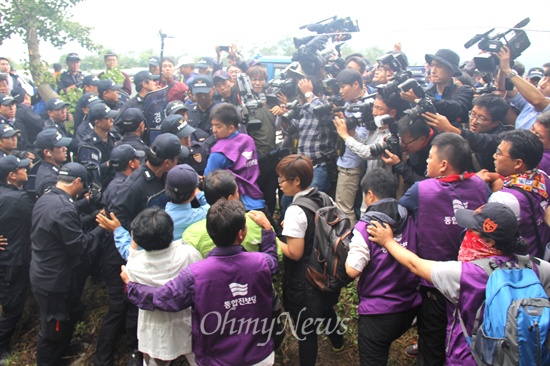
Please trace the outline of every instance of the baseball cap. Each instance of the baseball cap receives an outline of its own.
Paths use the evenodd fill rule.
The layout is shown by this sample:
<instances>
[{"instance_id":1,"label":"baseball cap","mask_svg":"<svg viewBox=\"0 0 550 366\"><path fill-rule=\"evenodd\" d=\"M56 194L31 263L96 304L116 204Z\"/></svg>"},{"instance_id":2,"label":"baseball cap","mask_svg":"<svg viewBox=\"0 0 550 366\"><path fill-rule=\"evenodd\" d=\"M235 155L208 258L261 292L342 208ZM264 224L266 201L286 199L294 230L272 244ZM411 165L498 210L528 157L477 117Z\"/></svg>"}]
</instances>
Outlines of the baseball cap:
<instances>
[{"instance_id":1,"label":"baseball cap","mask_svg":"<svg viewBox=\"0 0 550 366\"><path fill-rule=\"evenodd\" d=\"M136 86L141 85L142 82L149 80L157 80L159 77L159 75L154 75L150 73L151 72L144 70L146 71L141 71L137 73L134 77L134 83Z\"/></svg>"},{"instance_id":2,"label":"baseball cap","mask_svg":"<svg viewBox=\"0 0 550 366\"><path fill-rule=\"evenodd\" d=\"M14 87L11 93L11 95L14 99L17 104L23 103L25 95L27 94L24 88L18 85Z\"/></svg>"},{"instance_id":3,"label":"baseball cap","mask_svg":"<svg viewBox=\"0 0 550 366\"><path fill-rule=\"evenodd\" d=\"M54 128L48 128L38 133L35 142L35 147L42 149L54 147L60 147L65 146L65 147L69 146L72 141L72 138L64 137Z\"/></svg>"},{"instance_id":4,"label":"baseball cap","mask_svg":"<svg viewBox=\"0 0 550 366\"><path fill-rule=\"evenodd\" d=\"M193 59L189 56L183 56L178 59L176 68L179 68L185 65L194 65L195 63Z\"/></svg>"},{"instance_id":5,"label":"baseball cap","mask_svg":"<svg viewBox=\"0 0 550 366\"><path fill-rule=\"evenodd\" d=\"M166 188L179 194L188 195L190 197L197 187L199 181L199 177L197 173L190 165L186 164L180 164L171 169L167 174L166 181Z\"/></svg>"},{"instance_id":6,"label":"baseball cap","mask_svg":"<svg viewBox=\"0 0 550 366\"><path fill-rule=\"evenodd\" d=\"M53 98L49 100L48 100L46 104L46 107L47 111L59 110L68 105L67 103L66 103L62 100L58 98Z\"/></svg>"},{"instance_id":7,"label":"baseball cap","mask_svg":"<svg viewBox=\"0 0 550 366\"><path fill-rule=\"evenodd\" d=\"M82 83L83 85L87 85L98 86L100 81L96 76L90 75L88 75L84 77Z\"/></svg>"},{"instance_id":8,"label":"baseball cap","mask_svg":"<svg viewBox=\"0 0 550 366\"><path fill-rule=\"evenodd\" d=\"M534 78L538 78L540 79L544 77L544 70L538 67L534 67L534 68L529 69L527 77L530 79Z\"/></svg>"},{"instance_id":9,"label":"baseball cap","mask_svg":"<svg viewBox=\"0 0 550 366\"><path fill-rule=\"evenodd\" d=\"M179 111L182 110L188 111L188 107L181 101L179 100L175 100L173 101L168 103L165 109L165 115L168 116L174 114Z\"/></svg>"},{"instance_id":10,"label":"baseball cap","mask_svg":"<svg viewBox=\"0 0 550 366\"><path fill-rule=\"evenodd\" d=\"M0 138L7 138L12 137L18 134L22 131L14 129L11 125L7 124L0 124Z\"/></svg>"},{"instance_id":11,"label":"baseball cap","mask_svg":"<svg viewBox=\"0 0 550 366\"><path fill-rule=\"evenodd\" d=\"M66 58L66 62L71 61L80 61L80 56L79 58L78 54L73 52L74 53L69 53Z\"/></svg>"},{"instance_id":12,"label":"baseball cap","mask_svg":"<svg viewBox=\"0 0 550 366\"><path fill-rule=\"evenodd\" d=\"M144 151L134 149L131 145L127 144L123 144L115 147L111 152L109 163L109 165L115 168L125 168L130 161L135 158L142 159L145 155Z\"/></svg>"},{"instance_id":13,"label":"baseball cap","mask_svg":"<svg viewBox=\"0 0 550 366\"><path fill-rule=\"evenodd\" d=\"M9 173L14 171L20 168L25 168L30 166L30 159L20 159L12 155L8 155L0 158L0 178L5 180Z\"/></svg>"},{"instance_id":14,"label":"baseball cap","mask_svg":"<svg viewBox=\"0 0 550 366\"><path fill-rule=\"evenodd\" d=\"M151 56L148 60L148 64L154 66L159 66L160 62L160 58L156 56Z\"/></svg>"},{"instance_id":15,"label":"baseball cap","mask_svg":"<svg viewBox=\"0 0 550 366\"><path fill-rule=\"evenodd\" d=\"M150 148L152 154L157 157L161 159L173 159L181 154L182 148L179 138L175 135L170 133L164 133L157 136L153 142Z\"/></svg>"},{"instance_id":16,"label":"baseball cap","mask_svg":"<svg viewBox=\"0 0 550 366\"><path fill-rule=\"evenodd\" d=\"M219 70L215 72L212 79L213 79L214 84L221 80L230 80L231 78L231 76L226 71L222 70Z\"/></svg>"},{"instance_id":17,"label":"baseball cap","mask_svg":"<svg viewBox=\"0 0 550 366\"><path fill-rule=\"evenodd\" d=\"M0 94L0 104L6 106L16 102L14 98L11 95L7 94Z\"/></svg>"},{"instance_id":18,"label":"baseball cap","mask_svg":"<svg viewBox=\"0 0 550 366\"><path fill-rule=\"evenodd\" d=\"M185 121L181 115L174 114L168 116L162 121L161 126L161 133L170 133L182 138L190 136L196 129L192 127Z\"/></svg>"},{"instance_id":19,"label":"baseball cap","mask_svg":"<svg viewBox=\"0 0 550 366\"><path fill-rule=\"evenodd\" d=\"M484 205L475 210L458 209L455 215L457 224L465 228L473 229L480 232L484 236L497 241L504 241L513 239L518 233L518 224L516 216L510 207L500 203L492 202Z\"/></svg>"},{"instance_id":20,"label":"baseball cap","mask_svg":"<svg viewBox=\"0 0 550 366\"><path fill-rule=\"evenodd\" d=\"M94 104L90 106L89 117L89 121L93 123L95 121L99 119L108 118L114 118L118 116L118 111L114 110L112 110L104 103L94 103Z\"/></svg>"},{"instance_id":21,"label":"baseball cap","mask_svg":"<svg viewBox=\"0 0 550 366\"><path fill-rule=\"evenodd\" d=\"M128 108L124 110L121 116L119 124L122 125L124 132L131 132L135 131L140 123L146 119L142 111L138 108Z\"/></svg>"},{"instance_id":22,"label":"baseball cap","mask_svg":"<svg viewBox=\"0 0 550 366\"><path fill-rule=\"evenodd\" d=\"M209 93L212 89L213 85L213 81L211 77L206 75L198 75L196 76L195 76L192 83L191 84L191 89L193 94L201 93L205 93L205 94Z\"/></svg>"},{"instance_id":23,"label":"baseball cap","mask_svg":"<svg viewBox=\"0 0 550 366\"><path fill-rule=\"evenodd\" d=\"M106 79L100 80L98 84L98 92L100 96L104 91L114 90L119 90L123 87L121 85L117 85L114 81L108 78Z\"/></svg>"},{"instance_id":24,"label":"baseball cap","mask_svg":"<svg viewBox=\"0 0 550 366\"><path fill-rule=\"evenodd\" d=\"M68 176L76 178L81 178L86 186L88 179L88 173L86 168L82 164L74 162L70 162L63 165L60 169L58 173L59 176Z\"/></svg>"},{"instance_id":25,"label":"baseball cap","mask_svg":"<svg viewBox=\"0 0 550 366\"><path fill-rule=\"evenodd\" d=\"M205 68L212 67L214 64L214 60L210 57L204 57L200 59L197 66L200 68Z\"/></svg>"},{"instance_id":26,"label":"baseball cap","mask_svg":"<svg viewBox=\"0 0 550 366\"><path fill-rule=\"evenodd\" d=\"M92 92L87 92L89 93L82 94L84 95L80 98L78 103L82 108L87 107L93 102L95 101L99 101L100 100L96 93Z\"/></svg>"}]
</instances>

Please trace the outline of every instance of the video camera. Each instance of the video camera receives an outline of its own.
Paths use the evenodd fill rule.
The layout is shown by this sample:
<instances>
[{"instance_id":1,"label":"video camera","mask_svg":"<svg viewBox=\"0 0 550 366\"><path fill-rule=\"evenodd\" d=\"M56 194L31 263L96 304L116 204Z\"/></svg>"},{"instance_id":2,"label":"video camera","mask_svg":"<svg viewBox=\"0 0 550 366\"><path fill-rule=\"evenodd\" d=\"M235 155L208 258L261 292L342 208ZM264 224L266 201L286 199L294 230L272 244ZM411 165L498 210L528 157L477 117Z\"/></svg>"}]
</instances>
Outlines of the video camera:
<instances>
[{"instance_id":1,"label":"video camera","mask_svg":"<svg viewBox=\"0 0 550 366\"><path fill-rule=\"evenodd\" d=\"M298 100L293 100L295 101L286 104L286 106L287 112L281 115L281 120L285 123L289 123L293 119L300 119L302 115L301 110L302 106L299 104Z\"/></svg>"},{"instance_id":2,"label":"video camera","mask_svg":"<svg viewBox=\"0 0 550 366\"><path fill-rule=\"evenodd\" d=\"M342 107L345 105L345 100L341 97L340 92L340 87L338 81L334 78L328 78L323 80L324 94L328 96L327 100L327 104L322 105L313 108L313 112L317 118L321 118L331 114L336 111L335 108Z\"/></svg>"},{"instance_id":3,"label":"video camera","mask_svg":"<svg viewBox=\"0 0 550 366\"><path fill-rule=\"evenodd\" d=\"M530 46L530 42L525 31L518 29L524 27L530 22L530 18L526 18L505 32L490 36L488 35L496 29L494 28L482 34L478 34L463 45L467 49L479 42L478 46L480 50L488 52L474 57L474 62L478 70L482 72L494 72L499 64L499 59L493 53L498 53L504 44L510 49L510 62L518 57ZM504 38L511 33L511 39Z\"/></svg>"},{"instance_id":4,"label":"video camera","mask_svg":"<svg viewBox=\"0 0 550 366\"><path fill-rule=\"evenodd\" d=\"M407 80L398 86L398 89L403 92L406 92L410 90L413 90L416 96L420 97L420 100L415 107L405 110L404 114L408 115L413 120L419 117L424 113L429 112L433 113L437 113L435 107L430 99L426 95L424 89L420 86L416 80L411 78Z\"/></svg>"},{"instance_id":5,"label":"video camera","mask_svg":"<svg viewBox=\"0 0 550 366\"><path fill-rule=\"evenodd\" d=\"M344 18L337 18L337 16L334 16L315 23L302 26L298 29L306 29L312 32L316 32L317 34L336 33L345 32L343 33L356 32L360 31L357 21L352 21L350 17Z\"/></svg>"},{"instance_id":6,"label":"video camera","mask_svg":"<svg viewBox=\"0 0 550 366\"><path fill-rule=\"evenodd\" d=\"M257 109L262 107L265 102L265 95L262 93L259 95L254 94L251 81L248 75L244 73L237 74L237 90L240 96L240 106L243 117L243 122L249 130L258 129L261 125L261 120L257 119L255 115Z\"/></svg>"},{"instance_id":7,"label":"video camera","mask_svg":"<svg viewBox=\"0 0 550 366\"><path fill-rule=\"evenodd\" d=\"M384 115L375 117L374 120L377 127L382 127L383 125L387 125L391 135L385 139L384 143L377 143L370 147L370 151L373 156L380 156L385 153L385 150L388 150L392 153L400 157L402 152L401 147L400 139L397 132L397 124L394 118L386 114Z\"/></svg>"},{"instance_id":8,"label":"video camera","mask_svg":"<svg viewBox=\"0 0 550 366\"><path fill-rule=\"evenodd\" d=\"M346 119L346 125L348 130L354 129L358 126L365 126L368 130L373 131L377 129L377 127L374 123L374 118L372 114L373 110L373 106L376 94L370 94L372 95L367 95L360 99L357 103L351 104L343 108L336 108L336 111L341 110L345 111Z\"/></svg>"}]
</instances>

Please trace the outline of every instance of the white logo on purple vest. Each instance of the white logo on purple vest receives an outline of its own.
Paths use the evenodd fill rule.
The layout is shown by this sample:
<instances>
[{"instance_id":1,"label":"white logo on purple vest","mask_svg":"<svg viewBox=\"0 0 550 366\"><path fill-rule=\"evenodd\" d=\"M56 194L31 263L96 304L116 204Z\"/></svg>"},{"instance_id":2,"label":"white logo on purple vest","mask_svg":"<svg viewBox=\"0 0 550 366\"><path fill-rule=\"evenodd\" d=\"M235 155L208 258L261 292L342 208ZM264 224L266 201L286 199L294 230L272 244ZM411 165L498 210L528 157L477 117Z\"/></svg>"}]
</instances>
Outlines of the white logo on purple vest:
<instances>
[{"instance_id":1,"label":"white logo on purple vest","mask_svg":"<svg viewBox=\"0 0 550 366\"><path fill-rule=\"evenodd\" d=\"M467 209L468 207L468 202L464 202L464 203L457 199L454 199L452 202L454 212L456 215L456 211L459 209Z\"/></svg>"},{"instance_id":2,"label":"white logo on purple vest","mask_svg":"<svg viewBox=\"0 0 550 366\"><path fill-rule=\"evenodd\" d=\"M229 283L229 287L232 293L233 297L240 296L246 296L248 292L248 284L231 283L230 285Z\"/></svg>"},{"instance_id":3,"label":"white logo on purple vest","mask_svg":"<svg viewBox=\"0 0 550 366\"><path fill-rule=\"evenodd\" d=\"M246 151L241 154L246 158L244 159L249 160L251 159L253 155L253 151Z\"/></svg>"}]
</instances>

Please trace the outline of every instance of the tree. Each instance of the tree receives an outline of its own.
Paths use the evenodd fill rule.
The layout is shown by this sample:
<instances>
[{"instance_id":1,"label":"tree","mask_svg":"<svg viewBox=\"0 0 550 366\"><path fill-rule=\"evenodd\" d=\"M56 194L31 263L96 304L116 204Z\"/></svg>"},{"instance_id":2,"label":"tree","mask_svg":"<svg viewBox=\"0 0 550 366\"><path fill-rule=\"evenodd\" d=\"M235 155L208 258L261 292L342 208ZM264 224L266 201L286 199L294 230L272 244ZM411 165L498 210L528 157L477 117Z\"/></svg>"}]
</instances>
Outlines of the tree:
<instances>
[{"instance_id":1,"label":"tree","mask_svg":"<svg viewBox=\"0 0 550 366\"><path fill-rule=\"evenodd\" d=\"M82 46L90 50L99 50L100 47L93 42L90 37L91 27L83 26L71 20L72 16L70 9L83 0L11 0L0 2L0 14L1 18L0 29L0 44L15 35L20 37L27 43L29 58L29 69L39 93L45 101L57 95L44 80L44 67L42 63L39 46L41 41L47 42L56 47L60 48L72 41L76 41Z\"/></svg>"}]
</instances>

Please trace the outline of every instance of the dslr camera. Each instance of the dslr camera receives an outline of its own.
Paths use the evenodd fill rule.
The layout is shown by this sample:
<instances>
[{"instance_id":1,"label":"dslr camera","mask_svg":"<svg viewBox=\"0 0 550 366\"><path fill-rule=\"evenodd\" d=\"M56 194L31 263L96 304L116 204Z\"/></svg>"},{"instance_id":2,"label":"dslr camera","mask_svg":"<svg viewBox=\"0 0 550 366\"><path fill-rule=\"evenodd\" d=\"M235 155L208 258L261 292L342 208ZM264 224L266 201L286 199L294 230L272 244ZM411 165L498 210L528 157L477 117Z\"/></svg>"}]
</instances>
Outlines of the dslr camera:
<instances>
[{"instance_id":1,"label":"dslr camera","mask_svg":"<svg viewBox=\"0 0 550 366\"><path fill-rule=\"evenodd\" d=\"M374 117L375 123L379 127L387 125L391 135L387 137L383 143L377 143L370 147L370 151L373 156L380 156L385 153L385 150L388 150L392 153L400 157L402 152L401 147L400 139L397 132L397 124L394 118L386 114L386 115Z\"/></svg>"}]
</instances>

